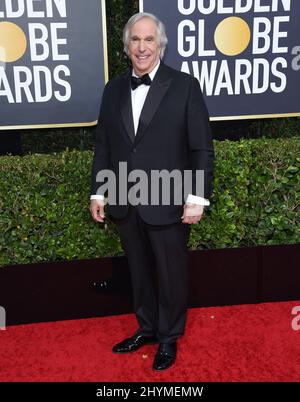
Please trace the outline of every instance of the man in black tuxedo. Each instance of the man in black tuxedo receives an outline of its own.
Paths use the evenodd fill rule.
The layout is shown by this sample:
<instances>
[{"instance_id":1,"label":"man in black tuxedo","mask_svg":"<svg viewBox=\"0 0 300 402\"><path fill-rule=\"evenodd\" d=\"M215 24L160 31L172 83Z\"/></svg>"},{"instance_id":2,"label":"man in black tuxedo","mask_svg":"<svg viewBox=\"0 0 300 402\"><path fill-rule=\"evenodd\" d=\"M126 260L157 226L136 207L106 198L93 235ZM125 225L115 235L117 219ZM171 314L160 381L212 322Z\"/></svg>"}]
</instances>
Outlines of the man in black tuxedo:
<instances>
[{"instance_id":1,"label":"man in black tuxedo","mask_svg":"<svg viewBox=\"0 0 300 402\"><path fill-rule=\"evenodd\" d=\"M133 69L121 76L111 80L105 87L96 134L96 142L92 174L91 213L95 222L104 222L106 213L116 222L122 245L129 263L134 296L134 308L139 328L133 335L113 347L114 353L126 353L134 351L146 344L160 343L152 365L155 370L162 370L171 366L176 360L177 339L184 334L187 312L187 246L191 224L199 223L212 190L213 166L214 153L208 113L198 81L189 75L175 70L164 64L162 60L167 43L164 26L153 14L139 13L130 18L124 30L124 49L131 60ZM158 203L131 203L129 195L126 203L120 202L118 190L123 183L119 169L119 162L126 163L128 173L138 169L146 173L149 179L152 171L192 171L192 191L182 195L180 204L173 202L177 184L175 179L169 190L171 202L165 206L160 196ZM108 194L108 207L106 212L103 173L108 169L115 173L117 184L116 203L111 202ZM197 171L204 171L204 183L201 192L195 184Z\"/></svg>"}]
</instances>

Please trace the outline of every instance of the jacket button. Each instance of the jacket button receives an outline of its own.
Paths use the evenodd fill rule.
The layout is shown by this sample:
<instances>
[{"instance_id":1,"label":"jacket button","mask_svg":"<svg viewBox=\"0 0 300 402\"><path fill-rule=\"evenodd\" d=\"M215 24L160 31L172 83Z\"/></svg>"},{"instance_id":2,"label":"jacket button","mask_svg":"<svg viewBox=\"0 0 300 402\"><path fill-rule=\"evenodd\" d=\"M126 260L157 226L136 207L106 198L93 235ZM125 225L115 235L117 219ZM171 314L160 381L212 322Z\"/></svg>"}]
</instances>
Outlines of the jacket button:
<instances>
[{"instance_id":1,"label":"jacket button","mask_svg":"<svg viewBox=\"0 0 300 402\"><path fill-rule=\"evenodd\" d=\"M136 148L133 148L132 151L134 153L136 153Z\"/></svg>"}]
</instances>

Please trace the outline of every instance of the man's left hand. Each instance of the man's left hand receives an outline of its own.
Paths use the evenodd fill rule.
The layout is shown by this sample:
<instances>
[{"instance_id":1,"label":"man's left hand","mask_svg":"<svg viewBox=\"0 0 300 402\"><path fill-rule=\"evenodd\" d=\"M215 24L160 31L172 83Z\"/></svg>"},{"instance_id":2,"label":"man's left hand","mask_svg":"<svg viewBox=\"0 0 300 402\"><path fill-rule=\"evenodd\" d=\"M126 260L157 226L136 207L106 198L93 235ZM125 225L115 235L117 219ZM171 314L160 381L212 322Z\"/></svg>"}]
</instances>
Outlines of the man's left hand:
<instances>
[{"instance_id":1,"label":"man's left hand","mask_svg":"<svg viewBox=\"0 0 300 402\"><path fill-rule=\"evenodd\" d=\"M201 205L196 204L192 203L187 203L184 205L184 209L183 214L181 218L182 219L182 223L190 224L194 224L200 221L202 217L204 209L205 208Z\"/></svg>"}]
</instances>

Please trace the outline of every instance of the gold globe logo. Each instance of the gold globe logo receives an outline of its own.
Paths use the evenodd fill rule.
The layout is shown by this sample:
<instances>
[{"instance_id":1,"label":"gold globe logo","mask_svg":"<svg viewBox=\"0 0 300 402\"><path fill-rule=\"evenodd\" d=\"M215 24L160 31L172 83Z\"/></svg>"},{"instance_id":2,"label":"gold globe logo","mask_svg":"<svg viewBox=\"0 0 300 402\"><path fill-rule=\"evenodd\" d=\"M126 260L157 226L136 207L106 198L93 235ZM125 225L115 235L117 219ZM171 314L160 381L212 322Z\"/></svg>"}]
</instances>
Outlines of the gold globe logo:
<instances>
[{"instance_id":1,"label":"gold globe logo","mask_svg":"<svg viewBox=\"0 0 300 402\"><path fill-rule=\"evenodd\" d=\"M27 46L27 40L25 35L22 29L17 25L13 23L9 22L0 22L0 62L14 62L21 58L24 54L26 50Z\"/></svg>"},{"instance_id":2,"label":"gold globe logo","mask_svg":"<svg viewBox=\"0 0 300 402\"><path fill-rule=\"evenodd\" d=\"M248 47L250 40L251 36L251 32L249 27L247 23L242 18L236 17L228 17L219 23L215 31L214 39L217 49L222 53L229 56L235 56L241 53Z\"/></svg>"}]
</instances>

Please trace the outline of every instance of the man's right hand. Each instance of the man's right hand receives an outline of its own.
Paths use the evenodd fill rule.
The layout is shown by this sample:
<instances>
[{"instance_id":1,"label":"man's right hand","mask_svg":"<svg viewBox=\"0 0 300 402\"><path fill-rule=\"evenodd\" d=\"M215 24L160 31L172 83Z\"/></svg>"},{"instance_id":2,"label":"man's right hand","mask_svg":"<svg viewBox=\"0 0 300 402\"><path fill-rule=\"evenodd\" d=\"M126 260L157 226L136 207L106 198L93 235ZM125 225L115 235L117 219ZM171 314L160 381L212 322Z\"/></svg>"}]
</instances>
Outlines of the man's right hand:
<instances>
[{"instance_id":1,"label":"man's right hand","mask_svg":"<svg viewBox=\"0 0 300 402\"><path fill-rule=\"evenodd\" d=\"M103 223L105 218L104 206L104 202L100 200L91 200L90 206L90 210L92 217L93 218L95 222L99 222Z\"/></svg>"}]
</instances>

